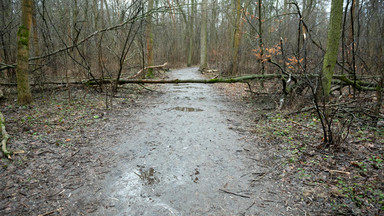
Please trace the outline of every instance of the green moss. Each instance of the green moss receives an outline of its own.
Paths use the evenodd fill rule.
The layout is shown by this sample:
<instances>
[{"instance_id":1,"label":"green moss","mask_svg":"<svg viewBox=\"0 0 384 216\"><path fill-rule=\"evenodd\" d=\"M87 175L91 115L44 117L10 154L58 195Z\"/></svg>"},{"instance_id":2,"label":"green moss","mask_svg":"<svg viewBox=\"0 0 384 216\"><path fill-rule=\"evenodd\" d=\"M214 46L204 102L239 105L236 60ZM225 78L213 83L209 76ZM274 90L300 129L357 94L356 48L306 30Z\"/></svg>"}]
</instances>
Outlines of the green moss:
<instances>
[{"instance_id":1,"label":"green moss","mask_svg":"<svg viewBox=\"0 0 384 216\"><path fill-rule=\"evenodd\" d=\"M151 79L155 77L153 72L153 68L149 68L148 70L147 68L147 72L146 77L147 79Z\"/></svg>"},{"instance_id":2,"label":"green moss","mask_svg":"<svg viewBox=\"0 0 384 216\"><path fill-rule=\"evenodd\" d=\"M19 39L19 43L23 45L28 47L29 41L29 32L28 28L23 25L20 25L18 30L17 35Z\"/></svg>"},{"instance_id":3,"label":"green moss","mask_svg":"<svg viewBox=\"0 0 384 216\"><path fill-rule=\"evenodd\" d=\"M207 82L212 83L216 82L220 79L215 78L213 79L211 79Z\"/></svg>"},{"instance_id":4,"label":"green moss","mask_svg":"<svg viewBox=\"0 0 384 216\"><path fill-rule=\"evenodd\" d=\"M25 37L29 37L29 32L28 28L23 25L20 25L17 33L17 36Z\"/></svg>"}]
</instances>

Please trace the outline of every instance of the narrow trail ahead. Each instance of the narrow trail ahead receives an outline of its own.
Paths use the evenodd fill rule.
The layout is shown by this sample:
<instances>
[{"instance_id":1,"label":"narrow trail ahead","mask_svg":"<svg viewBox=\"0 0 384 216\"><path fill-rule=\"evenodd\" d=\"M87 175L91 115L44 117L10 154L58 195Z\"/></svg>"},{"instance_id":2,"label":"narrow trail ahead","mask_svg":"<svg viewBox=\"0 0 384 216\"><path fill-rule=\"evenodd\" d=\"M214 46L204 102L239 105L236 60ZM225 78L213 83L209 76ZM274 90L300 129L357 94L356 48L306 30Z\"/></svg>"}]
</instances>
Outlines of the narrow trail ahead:
<instances>
[{"instance_id":1,"label":"narrow trail ahead","mask_svg":"<svg viewBox=\"0 0 384 216\"><path fill-rule=\"evenodd\" d=\"M217 94L212 86L204 84L172 84L164 87L165 94L148 102L140 115L135 117L136 122L127 123L128 133L121 132L120 144L113 147L112 151L123 156L116 169L112 170L93 198L103 204L92 214L97 215L237 215L245 213L249 215L278 215L276 208L261 208L256 205L252 205L260 195L254 193L263 193L263 188L254 187L249 191L249 172L243 152L243 138L234 131L228 128L228 121L231 111L224 102L224 98ZM202 78L196 67L174 71L170 75L172 79L195 79ZM229 191L246 196L244 197L229 194L220 190Z\"/></svg>"}]
</instances>

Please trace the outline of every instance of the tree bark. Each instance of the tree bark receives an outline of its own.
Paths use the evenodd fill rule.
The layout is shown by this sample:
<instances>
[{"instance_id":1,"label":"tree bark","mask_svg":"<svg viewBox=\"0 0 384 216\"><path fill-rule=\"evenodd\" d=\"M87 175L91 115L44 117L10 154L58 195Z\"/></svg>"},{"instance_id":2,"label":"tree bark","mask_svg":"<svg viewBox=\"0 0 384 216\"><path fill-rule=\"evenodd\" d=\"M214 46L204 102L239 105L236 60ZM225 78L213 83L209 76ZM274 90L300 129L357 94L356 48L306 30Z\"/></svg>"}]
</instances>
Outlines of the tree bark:
<instances>
[{"instance_id":1,"label":"tree bark","mask_svg":"<svg viewBox=\"0 0 384 216\"><path fill-rule=\"evenodd\" d=\"M207 0L203 0L202 3L201 30L200 53L200 66L199 71L203 71L202 72L207 69L208 65L207 60Z\"/></svg>"},{"instance_id":2,"label":"tree bark","mask_svg":"<svg viewBox=\"0 0 384 216\"><path fill-rule=\"evenodd\" d=\"M36 22L37 9L35 5L33 3L33 14L32 19L33 37L33 46L34 56L39 56L40 54L39 43L38 38L37 21ZM40 62L38 59L36 62L36 65L34 67L35 69L39 66Z\"/></svg>"},{"instance_id":3,"label":"tree bark","mask_svg":"<svg viewBox=\"0 0 384 216\"><path fill-rule=\"evenodd\" d=\"M18 104L23 105L29 105L32 101L32 97L29 84L28 72L29 66L28 67L29 49L29 35L32 19L32 0L22 0L22 9L21 24L19 27L17 34L18 43L17 44L17 61L16 72L17 82L18 100Z\"/></svg>"},{"instance_id":4,"label":"tree bark","mask_svg":"<svg viewBox=\"0 0 384 216\"><path fill-rule=\"evenodd\" d=\"M236 3L235 6L236 9L234 10L235 14L235 28L233 40L233 48L231 69L230 74L232 75L236 75L238 71L239 57L239 48L241 36L240 30L241 31L240 27L241 21L241 0L236 0L235 3Z\"/></svg>"},{"instance_id":5,"label":"tree bark","mask_svg":"<svg viewBox=\"0 0 384 216\"><path fill-rule=\"evenodd\" d=\"M339 44L341 33L341 29L343 10L343 0L332 0L330 19L330 22L328 32L327 47L326 52L324 58L322 73L322 87L320 91L322 95L317 94L324 97L325 101L329 101L329 94L330 92L332 79L334 72L335 65L337 60Z\"/></svg>"},{"instance_id":6,"label":"tree bark","mask_svg":"<svg viewBox=\"0 0 384 216\"><path fill-rule=\"evenodd\" d=\"M259 32L259 43L260 55L261 73L264 74L265 72L264 54L264 50L263 45L264 47L263 40L263 36L264 38L263 31L263 22L262 9L261 11L262 5L262 0L258 0L258 10L259 26L258 24ZM261 82L261 87L264 88L264 84L265 83Z\"/></svg>"},{"instance_id":7,"label":"tree bark","mask_svg":"<svg viewBox=\"0 0 384 216\"><path fill-rule=\"evenodd\" d=\"M192 5L188 6L190 11L189 16L189 22L188 26L189 30L189 39L188 54L187 65L189 68L192 64L193 46L194 27L194 8L195 0L191 0L191 4Z\"/></svg>"},{"instance_id":8,"label":"tree bark","mask_svg":"<svg viewBox=\"0 0 384 216\"><path fill-rule=\"evenodd\" d=\"M190 32L189 24L187 16L189 13L189 6L187 9L187 13L184 11L179 1L180 0L176 0L177 5L183 19L185 26L185 33L184 37L185 49L185 58L188 59L189 47L189 38L191 37L192 33L193 32ZM188 61L187 64L188 66Z\"/></svg>"},{"instance_id":9,"label":"tree bark","mask_svg":"<svg viewBox=\"0 0 384 216\"><path fill-rule=\"evenodd\" d=\"M153 64L153 43L152 24L153 20L152 19L153 1L154 0L149 0L148 3L148 7L146 21L146 34L147 52L147 66L152 66ZM147 71L146 77L151 78L155 77L154 76L152 67L151 69L150 67Z\"/></svg>"}]
</instances>

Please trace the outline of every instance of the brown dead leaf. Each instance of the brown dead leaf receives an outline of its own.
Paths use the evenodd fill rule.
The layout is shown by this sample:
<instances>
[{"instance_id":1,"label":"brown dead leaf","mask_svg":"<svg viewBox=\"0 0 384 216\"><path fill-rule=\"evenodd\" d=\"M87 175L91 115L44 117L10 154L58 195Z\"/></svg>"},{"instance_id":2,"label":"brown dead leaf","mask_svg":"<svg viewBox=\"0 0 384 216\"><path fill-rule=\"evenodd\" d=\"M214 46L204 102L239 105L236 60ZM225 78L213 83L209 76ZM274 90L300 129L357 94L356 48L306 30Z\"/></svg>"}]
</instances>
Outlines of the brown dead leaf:
<instances>
[{"instance_id":1,"label":"brown dead leaf","mask_svg":"<svg viewBox=\"0 0 384 216\"><path fill-rule=\"evenodd\" d=\"M360 166L358 162L359 161L351 161L350 163L351 165L359 168Z\"/></svg>"}]
</instances>

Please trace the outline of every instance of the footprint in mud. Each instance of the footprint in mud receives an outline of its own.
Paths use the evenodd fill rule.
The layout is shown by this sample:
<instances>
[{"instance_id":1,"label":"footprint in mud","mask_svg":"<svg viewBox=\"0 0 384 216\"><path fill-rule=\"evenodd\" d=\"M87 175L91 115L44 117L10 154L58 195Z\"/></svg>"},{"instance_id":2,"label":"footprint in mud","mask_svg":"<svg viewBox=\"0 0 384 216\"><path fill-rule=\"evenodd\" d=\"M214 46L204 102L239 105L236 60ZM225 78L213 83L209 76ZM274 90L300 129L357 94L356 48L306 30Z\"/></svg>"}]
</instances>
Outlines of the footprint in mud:
<instances>
[{"instance_id":1,"label":"footprint in mud","mask_svg":"<svg viewBox=\"0 0 384 216\"><path fill-rule=\"evenodd\" d=\"M144 143L144 144L149 146L150 147L150 151L152 151L157 149L157 145L158 146L161 144L159 142L153 141L147 141L145 142Z\"/></svg>"},{"instance_id":2,"label":"footprint in mud","mask_svg":"<svg viewBox=\"0 0 384 216\"><path fill-rule=\"evenodd\" d=\"M159 182L160 181L155 175L155 173L158 173L153 169L155 168L150 167L149 169L145 169L145 167L143 166L138 165L138 167L140 167L138 171L140 172L138 173L134 172L144 183L146 185L151 185Z\"/></svg>"},{"instance_id":3,"label":"footprint in mud","mask_svg":"<svg viewBox=\"0 0 384 216\"><path fill-rule=\"evenodd\" d=\"M192 174L190 175L192 179L192 180L194 183L198 183L199 178L196 176L200 174L200 173L198 169L199 168L195 168L195 170L194 174Z\"/></svg>"}]
</instances>

